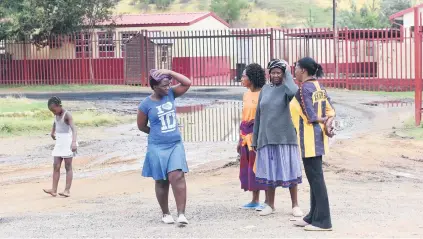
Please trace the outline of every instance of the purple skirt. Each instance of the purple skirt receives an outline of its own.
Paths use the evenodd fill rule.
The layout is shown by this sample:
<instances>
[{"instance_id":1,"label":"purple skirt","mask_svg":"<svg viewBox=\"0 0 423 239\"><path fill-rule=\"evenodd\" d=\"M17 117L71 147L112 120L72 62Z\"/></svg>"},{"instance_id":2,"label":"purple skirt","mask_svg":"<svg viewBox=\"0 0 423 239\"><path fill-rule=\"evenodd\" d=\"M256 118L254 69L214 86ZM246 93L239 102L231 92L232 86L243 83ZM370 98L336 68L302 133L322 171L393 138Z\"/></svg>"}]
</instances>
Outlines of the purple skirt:
<instances>
[{"instance_id":1,"label":"purple skirt","mask_svg":"<svg viewBox=\"0 0 423 239\"><path fill-rule=\"evenodd\" d=\"M260 184L259 185L256 181L256 176L253 170L254 165L256 157L256 153L254 151L250 151L248 150L248 146L245 146L241 147L240 169L239 179L240 177L241 188L245 191L251 191L266 190L267 186Z\"/></svg>"},{"instance_id":2,"label":"purple skirt","mask_svg":"<svg viewBox=\"0 0 423 239\"><path fill-rule=\"evenodd\" d=\"M300 155L299 149L297 145L267 145L257 150L256 173L256 181L261 184L273 187L277 187L279 186L287 188L294 186L302 182L302 173Z\"/></svg>"}]
</instances>

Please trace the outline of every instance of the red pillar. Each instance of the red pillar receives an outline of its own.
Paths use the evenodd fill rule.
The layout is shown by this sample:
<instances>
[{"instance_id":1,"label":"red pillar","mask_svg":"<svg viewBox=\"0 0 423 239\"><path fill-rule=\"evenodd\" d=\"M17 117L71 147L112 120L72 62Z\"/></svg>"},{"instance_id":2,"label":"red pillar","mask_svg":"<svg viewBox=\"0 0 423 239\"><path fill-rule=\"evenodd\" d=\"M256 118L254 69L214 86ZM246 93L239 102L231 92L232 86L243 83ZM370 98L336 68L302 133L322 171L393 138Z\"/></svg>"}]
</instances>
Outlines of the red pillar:
<instances>
[{"instance_id":1,"label":"red pillar","mask_svg":"<svg viewBox=\"0 0 423 239\"><path fill-rule=\"evenodd\" d=\"M421 25L419 12L417 7L415 7L414 10L414 30L415 52L415 123L417 127L421 124L422 102L422 42L420 28L420 23Z\"/></svg>"}]
</instances>

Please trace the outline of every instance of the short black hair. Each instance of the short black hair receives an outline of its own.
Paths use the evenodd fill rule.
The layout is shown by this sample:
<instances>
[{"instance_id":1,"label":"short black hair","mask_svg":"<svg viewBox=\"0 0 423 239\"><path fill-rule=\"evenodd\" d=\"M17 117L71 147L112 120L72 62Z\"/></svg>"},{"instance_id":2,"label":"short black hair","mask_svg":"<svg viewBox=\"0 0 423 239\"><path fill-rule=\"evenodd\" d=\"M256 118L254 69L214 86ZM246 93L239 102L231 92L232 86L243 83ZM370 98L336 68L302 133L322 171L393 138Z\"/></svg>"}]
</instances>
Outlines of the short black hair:
<instances>
[{"instance_id":1,"label":"short black hair","mask_svg":"<svg viewBox=\"0 0 423 239\"><path fill-rule=\"evenodd\" d=\"M48 107L52 106L50 105L54 105L61 106L62 104L61 99L59 97L55 96L51 97L48 101Z\"/></svg>"},{"instance_id":2,"label":"short black hair","mask_svg":"<svg viewBox=\"0 0 423 239\"><path fill-rule=\"evenodd\" d=\"M309 57L305 57L301 59L295 64L299 65L299 67L306 70L309 76L315 76L318 78L322 77L324 73L323 74L323 69L321 65L316 62L313 58Z\"/></svg>"},{"instance_id":3,"label":"short black hair","mask_svg":"<svg viewBox=\"0 0 423 239\"><path fill-rule=\"evenodd\" d=\"M246 68L246 74L248 77L250 81L254 86L256 88L262 88L266 83L265 71L264 70L260 65L256 63L251 63L253 64L249 64Z\"/></svg>"},{"instance_id":4,"label":"short black hair","mask_svg":"<svg viewBox=\"0 0 423 239\"><path fill-rule=\"evenodd\" d=\"M153 87L159 85L160 82L155 80L152 76L149 76L149 82L151 89L155 90L154 89Z\"/></svg>"}]
</instances>

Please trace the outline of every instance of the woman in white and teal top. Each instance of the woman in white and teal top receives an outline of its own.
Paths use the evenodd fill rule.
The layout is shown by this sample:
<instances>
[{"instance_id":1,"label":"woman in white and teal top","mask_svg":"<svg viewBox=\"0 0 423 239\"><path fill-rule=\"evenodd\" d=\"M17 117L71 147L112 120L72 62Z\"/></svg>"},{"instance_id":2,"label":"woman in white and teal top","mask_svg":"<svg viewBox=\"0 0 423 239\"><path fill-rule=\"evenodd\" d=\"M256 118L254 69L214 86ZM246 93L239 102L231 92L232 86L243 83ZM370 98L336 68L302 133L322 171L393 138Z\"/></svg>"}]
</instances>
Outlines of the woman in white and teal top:
<instances>
[{"instance_id":1,"label":"woman in white and teal top","mask_svg":"<svg viewBox=\"0 0 423 239\"><path fill-rule=\"evenodd\" d=\"M150 85L154 92L142 101L138 108L137 123L139 129L148 134L148 147L142 173L143 177L152 177L155 181L155 186L156 196L163 213L162 221L167 224L173 224L174 220L170 213L168 205L169 186L171 185L174 193L178 214L177 223L181 226L188 224L185 214L186 198L186 184L184 174L188 172L185 151L178 125L176 115L175 99L187 92L191 85L191 80L184 76L171 70L150 70ZM171 79L175 79L179 84L171 86Z\"/></svg>"}]
</instances>

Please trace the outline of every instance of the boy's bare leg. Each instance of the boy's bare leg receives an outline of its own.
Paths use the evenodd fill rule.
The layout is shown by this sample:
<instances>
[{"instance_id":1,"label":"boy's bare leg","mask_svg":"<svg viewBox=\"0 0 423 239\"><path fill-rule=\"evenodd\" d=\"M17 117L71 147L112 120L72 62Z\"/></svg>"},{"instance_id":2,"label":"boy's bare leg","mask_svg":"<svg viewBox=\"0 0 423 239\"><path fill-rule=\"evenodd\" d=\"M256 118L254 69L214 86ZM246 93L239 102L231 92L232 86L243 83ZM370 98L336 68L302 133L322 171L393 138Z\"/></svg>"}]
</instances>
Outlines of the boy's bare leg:
<instances>
[{"instance_id":1,"label":"boy's bare leg","mask_svg":"<svg viewBox=\"0 0 423 239\"><path fill-rule=\"evenodd\" d=\"M61 164L63 159L60 157L54 157L53 172L53 176L52 189L43 189L44 192L53 196L57 196L57 192L58 184L60 177L60 172Z\"/></svg>"}]
</instances>

